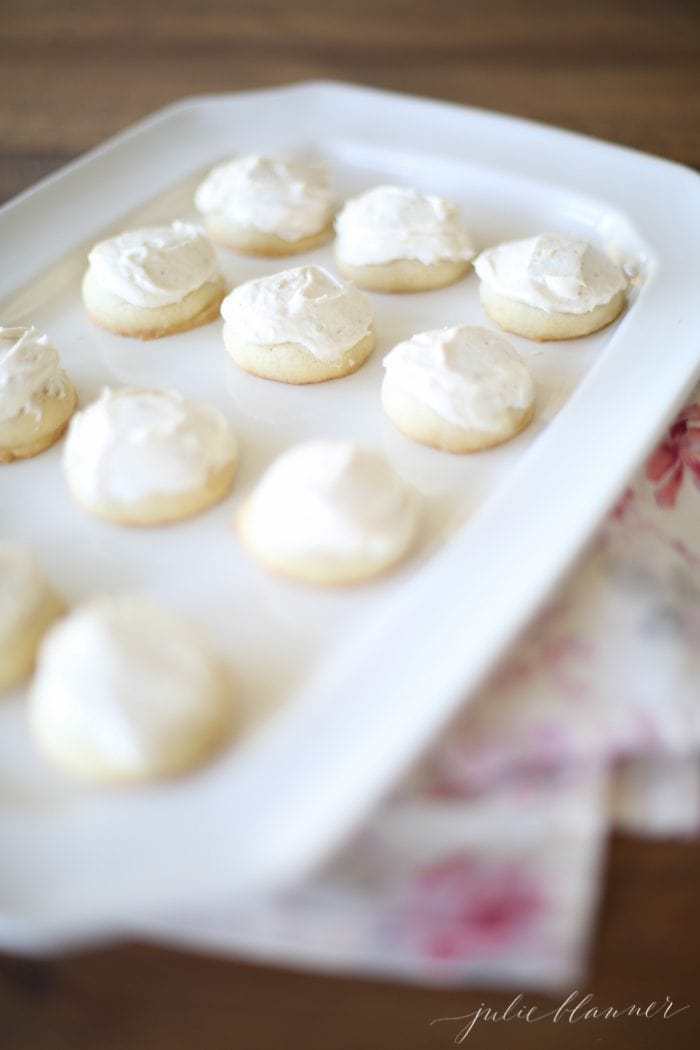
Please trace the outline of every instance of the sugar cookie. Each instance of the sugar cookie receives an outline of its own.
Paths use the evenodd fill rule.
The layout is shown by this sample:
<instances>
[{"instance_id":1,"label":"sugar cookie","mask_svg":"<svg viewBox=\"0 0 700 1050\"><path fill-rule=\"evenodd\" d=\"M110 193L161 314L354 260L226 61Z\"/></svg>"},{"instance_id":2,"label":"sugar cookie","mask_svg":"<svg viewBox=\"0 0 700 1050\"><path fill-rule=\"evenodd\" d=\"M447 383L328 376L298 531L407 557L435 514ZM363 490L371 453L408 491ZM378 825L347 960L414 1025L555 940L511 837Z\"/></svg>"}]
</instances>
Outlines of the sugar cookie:
<instances>
[{"instance_id":1,"label":"sugar cookie","mask_svg":"<svg viewBox=\"0 0 700 1050\"><path fill-rule=\"evenodd\" d=\"M196 190L195 205L203 216L208 234L216 242L241 253L277 257L309 251L328 241L332 235L332 220L335 202L326 171L322 167L250 154L216 166Z\"/></svg>"},{"instance_id":2,"label":"sugar cookie","mask_svg":"<svg viewBox=\"0 0 700 1050\"><path fill-rule=\"evenodd\" d=\"M31 553L24 546L0 542L0 692L13 687L29 676L34 664L37 649L43 635L49 626L62 612L62 604L44 576Z\"/></svg>"},{"instance_id":3,"label":"sugar cookie","mask_svg":"<svg viewBox=\"0 0 700 1050\"><path fill-rule=\"evenodd\" d=\"M169 226L145 228L126 232L96 245L89 254L89 265L82 284L83 301L92 320L100 326L120 335L149 340L188 330L214 320L226 290L212 246L197 226L177 220Z\"/></svg>"},{"instance_id":4,"label":"sugar cookie","mask_svg":"<svg viewBox=\"0 0 700 1050\"><path fill-rule=\"evenodd\" d=\"M624 272L601 251L583 240L555 234L543 234L529 239L505 243L481 253L475 262L475 269L481 281L480 294L485 312L504 330L535 340L563 340L587 335L612 322L624 308L627 282Z\"/></svg>"},{"instance_id":5,"label":"sugar cookie","mask_svg":"<svg viewBox=\"0 0 700 1050\"><path fill-rule=\"evenodd\" d=\"M415 441L440 449L458 453L472 452L502 443L519 433L531 421L534 404L534 386L529 370L516 350L500 335L482 327L460 326L421 333L399 344L384 358L385 376L382 387L382 401L385 412L400 431Z\"/></svg>"},{"instance_id":6,"label":"sugar cookie","mask_svg":"<svg viewBox=\"0 0 700 1050\"><path fill-rule=\"evenodd\" d=\"M467 270L474 251L455 204L441 197L422 194L413 189L395 186L379 186L347 202L336 220L336 260L340 273L360 287L381 292L418 292L446 286L459 279Z\"/></svg>"},{"instance_id":7,"label":"sugar cookie","mask_svg":"<svg viewBox=\"0 0 700 1050\"><path fill-rule=\"evenodd\" d=\"M207 404L188 400L177 392L128 388L106 389L98 399L76 415L70 426L64 452L64 470L68 485L75 498L87 511L121 524L150 525L173 521L195 514L221 500L230 490L235 471L237 455L236 442L230 426L219 410Z\"/></svg>"},{"instance_id":8,"label":"sugar cookie","mask_svg":"<svg viewBox=\"0 0 700 1050\"><path fill-rule=\"evenodd\" d=\"M374 346L371 310L367 298L355 288L338 281L324 269L314 266L304 266L247 282L233 290L222 303L221 311L225 322L223 333L224 343L233 360L244 370L260 377L295 384L315 383L344 376L357 370L369 356Z\"/></svg>"},{"instance_id":9,"label":"sugar cookie","mask_svg":"<svg viewBox=\"0 0 700 1050\"><path fill-rule=\"evenodd\" d=\"M33 326L0 326L0 464L34 456L55 443L64 431L77 403L77 396L74 388L62 368L58 354L45 335L40 335Z\"/></svg>"},{"instance_id":10,"label":"sugar cookie","mask_svg":"<svg viewBox=\"0 0 700 1050\"><path fill-rule=\"evenodd\" d=\"M240 534L246 548L269 570L308 582L324 584L346 584L372 576L398 561L406 552L414 537L417 524L417 508L414 495L380 456L348 442L318 441L301 444L287 451L271 465L241 510L238 521Z\"/></svg>"},{"instance_id":11,"label":"sugar cookie","mask_svg":"<svg viewBox=\"0 0 700 1050\"><path fill-rule=\"evenodd\" d=\"M44 755L67 774L96 783L151 780L180 773L206 759L228 733L232 721L226 671L193 626L139 596L99 598L75 610L48 633L40 649L37 671L30 696L29 712L31 732Z\"/></svg>"}]
</instances>

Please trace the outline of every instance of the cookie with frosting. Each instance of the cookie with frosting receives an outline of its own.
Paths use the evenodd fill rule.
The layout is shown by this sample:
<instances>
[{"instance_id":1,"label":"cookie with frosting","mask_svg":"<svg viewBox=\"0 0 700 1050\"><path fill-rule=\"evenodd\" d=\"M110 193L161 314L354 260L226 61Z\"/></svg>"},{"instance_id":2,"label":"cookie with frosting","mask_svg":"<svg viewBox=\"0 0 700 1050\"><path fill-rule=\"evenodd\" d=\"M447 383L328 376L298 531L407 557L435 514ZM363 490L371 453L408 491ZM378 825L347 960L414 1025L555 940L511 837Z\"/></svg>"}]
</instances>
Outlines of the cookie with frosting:
<instances>
[{"instance_id":1,"label":"cookie with frosting","mask_svg":"<svg viewBox=\"0 0 700 1050\"><path fill-rule=\"evenodd\" d=\"M325 169L295 161L288 161L254 154L233 159L216 166L198 187L195 196L195 204L202 217L209 235L216 243L244 254L277 257L309 251L325 243L331 238L335 199Z\"/></svg>"},{"instance_id":2,"label":"cookie with frosting","mask_svg":"<svg viewBox=\"0 0 700 1050\"><path fill-rule=\"evenodd\" d=\"M22 545L0 542L0 692L18 685L31 674L40 641L46 631L62 612L62 603L50 585L31 552Z\"/></svg>"},{"instance_id":3,"label":"cookie with frosting","mask_svg":"<svg viewBox=\"0 0 700 1050\"><path fill-rule=\"evenodd\" d=\"M223 301L221 311L224 321L223 338L226 349L239 367L257 376L293 384L315 383L344 376L357 370L367 359L375 346L371 310L367 297L351 285L345 284L320 267L306 266L279 272L270 276L250 281L234 289Z\"/></svg>"},{"instance_id":4,"label":"cookie with frosting","mask_svg":"<svg viewBox=\"0 0 700 1050\"><path fill-rule=\"evenodd\" d=\"M480 296L485 312L504 330L538 341L569 339L591 334L615 320L624 308L627 279L624 272L602 251L584 240L553 233L505 243L481 253L473 264L480 279Z\"/></svg>"},{"instance_id":5,"label":"cookie with frosting","mask_svg":"<svg viewBox=\"0 0 700 1050\"><path fill-rule=\"evenodd\" d=\"M132 230L96 244L88 255L89 264L82 283L83 300L89 316L96 324L116 334L148 340L188 330L213 321L226 290L212 245L200 229L191 223L176 221L169 225Z\"/></svg>"},{"instance_id":6,"label":"cookie with frosting","mask_svg":"<svg viewBox=\"0 0 700 1050\"><path fill-rule=\"evenodd\" d=\"M58 353L45 334L41 334L32 326L0 326L0 464L34 456L54 444L63 433L77 405L77 394L70 380L62 368Z\"/></svg>"},{"instance_id":7,"label":"cookie with frosting","mask_svg":"<svg viewBox=\"0 0 700 1050\"><path fill-rule=\"evenodd\" d=\"M385 374L381 394L384 412L400 431L417 442L439 449L457 453L473 452L503 443L516 435L531 421L534 409L535 387L529 370L521 356L503 336L482 327L459 326L420 333L394 347L384 359Z\"/></svg>"},{"instance_id":8,"label":"cookie with frosting","mask_svg":"<svg viewBox=\"0 0 700 1050\"><path fill-rule=\"evenodd\" d=\"M353 443L341 441L316 441L301 444L286 451L270 466L241 509L238 519L238 531L245 546L268 570L303 581L320 584L346 584L369 578L395 564L406 554L416 535L418 511L415 495L380 456Z\"/></svg>"},{"instance_id":9,"label":"cookie with frosting","mask_svg":"<svg viewBox=\"0 0 700 1050\"><path fill-rule=\"evenodd\" d=\"M204 761L223 741L230 730L232 709L225 667L196 627L138 595L98 598L77 609L50 630L40 648L37 670L29 698L29 721L34 740L45 757L69 775L93 783L149 781L181 773Z\"/></svg>"},{"instance_id":10,"label":"cookie with frosting","mask_svg":"<svg viewBox=\"0 0 700 1050\"><path fill-rule=\"evenodd\" d=\"M106 388L97 400L75 415L70 426L64 450L63 465L67 484L76 501L89 512L117 523L129 525L153 525L178 520L198 513L224 498L231 489L237 462L237 443L229 423L218 409L210 405L186 399L179 392L133 388Z\"/></svg>"},{"instance_id":11,"label":"cookie with frosting","mask_svg":"<svg viewBox=\"0 0 700 1050\"><path fill-rule=\"evenodd\" d=\"M453 283L465 274L475 253L456 204L442 197L424 194L412 188L386 185L377 187L348 201L336 219L335 255L338 268L344 276L360 287L380 292L417 292L442 287Z\"/></svg>"}]
</instances>

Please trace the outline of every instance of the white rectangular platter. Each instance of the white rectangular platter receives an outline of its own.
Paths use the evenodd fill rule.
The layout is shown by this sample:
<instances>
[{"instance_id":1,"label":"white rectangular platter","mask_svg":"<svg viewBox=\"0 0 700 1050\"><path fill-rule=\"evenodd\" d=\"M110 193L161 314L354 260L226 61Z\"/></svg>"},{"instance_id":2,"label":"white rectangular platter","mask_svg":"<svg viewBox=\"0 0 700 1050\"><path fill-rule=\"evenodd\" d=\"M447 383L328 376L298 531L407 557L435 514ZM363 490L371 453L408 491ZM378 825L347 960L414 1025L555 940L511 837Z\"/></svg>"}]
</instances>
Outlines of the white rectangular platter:
<instances>
[{"instance_id":1,"label":"white rectangular platter","mask_svg":"<svg viewBox=\"0 0 700 1050\"><path fill-rule=\"evenodd\" d=\"M700 363L700 179L671 163L535 124L456 106L330 83L309 83L278 90L189 100L170 107L94 151L0 210L0 316L6 321L30 320L49 333L86 404L106 383L173 387L216 404L230 418L241 439L241 468L232 499L197 519L159 530L127 530L91 519L70 503L60 469L60 446L31 461L4 466L0 475L0 536L30 543L69 604L106 591L140 590L203 622L231 666L243 715L240 735L212 764L190 776L143 790L97 791L67 783L36 758L27 735L22 694L0 705L0 943L28 949L131 927L159 909L224 903L236 895L271 889L302 875L341 841L470 693L566 569L688 388ZM353 377L309 388L288 388L238 373L223 352L220 323L145 345L92 328L83 315L78 288L88 246L107 232L192 215L192 188L208 165L242 151L308 155L327 163L342 197L386 181L411 184L458 200L479 246L547 230L581 233L636 265L640 274L627 312L616 325L586 340L540 346L514 339L532 366L539 386L537 418L525 433L502 449L457 458L411 444L383 419L379 403L382 355L413 332L456 323L485 323L473 274L448 290L412 296L373 296L379 345L371 361ZM422 542L400 570L374 583L327 592L267 578L241 551L230 523L239 502L274 455L298 440L341 435L378 448L421 495L424 507ZM289 264L223 255L222 266L231 285ZM292 260L333 266L330 248Z\"/></svg>"}]
</instances>

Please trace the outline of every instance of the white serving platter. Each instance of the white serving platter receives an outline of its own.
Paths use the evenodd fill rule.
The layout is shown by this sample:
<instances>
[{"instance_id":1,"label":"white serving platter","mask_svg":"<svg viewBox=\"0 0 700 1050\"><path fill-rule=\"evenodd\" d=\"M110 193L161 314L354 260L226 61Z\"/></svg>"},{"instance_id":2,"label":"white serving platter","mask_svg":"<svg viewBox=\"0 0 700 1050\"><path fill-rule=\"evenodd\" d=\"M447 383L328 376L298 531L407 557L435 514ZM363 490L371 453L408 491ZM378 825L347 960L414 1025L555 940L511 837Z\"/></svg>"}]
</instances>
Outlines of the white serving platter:
<instances>
[{"instance_id":1,"label":"white serving platter","mask_svg":"<svg viewBox=\"0 0 700 1050\"><path fill-rule=\"evenodd\" d=\"M197 519L159 530L125 530L88 518L69 501L60 469L60 448L0 471L0 536L29 542L70 604L104 591L140 589L205 624L233 670L243 712L241 734L212 764L190 776L143 790L98 791L67 782L35 756L25 725L22 694L0 704L0 944L29 950L129 928L156 912L228 903L233 897L272 889L303 875L342 840L475 687L566 570L690 386L700 364L700 178L669 162L532 123L447 104L332 83L308 83L282 89L187 100L168 107L46 180L0 210L0 318L31 321L51 334L85 404L108 382L175 387L219 405L241 437L242 465L233 498ZM384 181L412 184L459 200L479 246L544 230L578 231L640 270L629 309L619 323L586 340L540 346L514 339L534 368L540 389L536 422L513 443L477 456L455 457L412 445L383 420L378 398L383 351L415 331L461 322L484 323L474 274L448 290L413 296L373 296L379 347L370 363L353 377L310 388L289 388L237 373L222 350L220 324L145 345L92 328L83 315L78 291L87 247L106 232L192 214L192 189L205 169L223 156L249 151L309 155L328 163L342 197ZM236 507L267 463L282 449L305 437L350 437L382 450L397 470L423 494L423 537L413 557L396 573L360 587L328 592L268 578L242 553L230 524ZM231 284L289 265L223 254L222 265ZM333 266L330 248L290 260Z\"/></svg>"}]
</instances>

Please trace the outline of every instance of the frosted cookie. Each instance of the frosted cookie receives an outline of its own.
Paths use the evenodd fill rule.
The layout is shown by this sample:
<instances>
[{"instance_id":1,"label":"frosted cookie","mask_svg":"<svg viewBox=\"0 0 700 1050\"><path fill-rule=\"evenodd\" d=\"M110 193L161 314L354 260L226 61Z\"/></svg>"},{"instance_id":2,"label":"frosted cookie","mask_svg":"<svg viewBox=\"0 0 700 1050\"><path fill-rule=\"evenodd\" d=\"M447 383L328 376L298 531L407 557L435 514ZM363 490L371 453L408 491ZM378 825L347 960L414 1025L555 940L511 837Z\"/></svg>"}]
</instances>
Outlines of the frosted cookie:
<instances>
[{"instance_id":1,"label":"frosted cookie","mask_svg":"<svg viewBox=\"0 0 700 1050\"><path fill-rule=\"evenodd\" d=\"M382 402L386 414L400 431L417 442L440 449L458 453L472 452L502 443L513 437L529 423L533 415L535 390L529 370L516 350L500 335L482 327L461 326L420 333L394 347L384 359L385 376L382 387Z\"/></svg>"},{"instance_id":2,"label":"frosted cookie","mask_svg":"<svg viewBox=\"0 0 700 1050\"><path fill-rule=\"evenodd\" d=\"M422 194L413 189L395 186L379 186L347 202L336 220L336 262L341 273L358 286L380 292L417 292L446 286L459 279L467 270L474 251L455 204L441 197Z\"/></svg>"},{"instance_id":3,"label":"frosted cookie","mask_svg":"<svg viewBox=\"0 0 700 1050\"><path fill-rule=\"evenodd\" d=\"M344 376L357 370L369 356L374 346L371 311L367 298L355 288L338 281L324 269L314 266L304 266L247 282L233 290L222 303L221 312L225 322L223 332L224 344L234 361L244 370L260 377L295 384L314 383Z\"/></svg>"},{"instance_id":4,"label":"frosted cookie","mask_svg":"<svg viewBox=\"0 0 700 1050\"><path fill-rule=\"evenodd\" d=\"M45 335L40 335L34 326L0 326L0 464L34 456L54 444L63 433L77 404L77 396L74 388L61 366L58 353Z\"/></svg>"},{"instance_id":5,"label":"frosted cookie","mask_svg":"<svg viewBox=\"0 0 700 1050\"><path fill-rule=\"evenodd\" d=\"M144 781L181 773L208 757L230 730L231 714L227 678L222 665L193 626L141 597L122 596L97 599L74 611L51 630L42 644L29 702L30 727L42 754L68 774L94 782Z\"/></svg>"},{"instance_id":6,"label":"frosted cookie","mask_svg":"<svg viewBox=\"0 0 700 1050\"><path fill-rule=\"evenodd\" d=\"M475 262L475 269L481 281L480 294L485 312L504 330L535 340L556 340L574 338L589 334L612 322L624 308L627 282L624 272L601 251L583 240L554 234L543 234L529 239L505 243L480 254Z\"/></svg>"},{"instance_id":7,"label":"frosted cookie","mask_svg":"<svg viewBox=\"0 0 700 1050\"><path fill-rule=\"evenodd\" d=\"M181 332L208 323L216 318L221 300L226 291L211 244L197 226L176 220L170 225L129 231L99 243L89 253L89 265L82 284L83 300L89 315L96 324L117 334L146 340Z\"/></svg>"},{"instance_id":8,"label":"frosted cookie","mask_svg":"<svg viewBox=\"0 0 700 1050\"><path fill-rule=\"evenodd\" d=\"M319 167L254 155L234 159L215 167L196 190L195 203L204 220L208 234L215 241L238 252L264 256L282 256L308 251L326 242L331 236L335 200L325 170Z\"/></svg>"},{"instance_id":9,"label":"frosted cookie","mask_svg":"<svg viewBox=\"0 0 700 1050\"><path fill-rule=\"evenodd\" d=\"M348 442L318 441L298 445L280 456L268 469L241 510L238 521L240 534L246 548L269 570L308 582L324 584L346 584L372 576L398 561L406 552L414 537L417 523L417 508L413 494L380 456Z\"/></svg>"},{"instance_id":10,"label":"frosted cookie","mask_svg":"<svg viewBox=\"0 0 700 1050\"><path fill-rule=\"evenodd\" d=\"M13 687L29 676L34 664L36 652L42 636L49 626L62 613L62 604L51 588L32 555L26 548L15 544L0 542L0 692Z\"/></svg>"},{"instance_id":11,"label":"frosted cookie","mask_svg":"<svg viewBox=\"0 0 700 1050\"><path fill-rule=\"evenodd\" d=\"M63 461L65 476L72 495L87 511L120 524L151 525L177 520L197 513L222 499L230 490L235 472L237 456L236 442L228 421L215 407L186 399L177 392L127 388L106 388L99 399L75 415L68 432Z\"/></svg>"}]
</instances>

